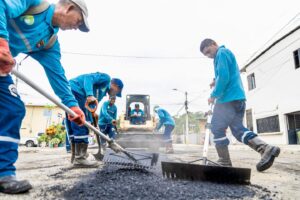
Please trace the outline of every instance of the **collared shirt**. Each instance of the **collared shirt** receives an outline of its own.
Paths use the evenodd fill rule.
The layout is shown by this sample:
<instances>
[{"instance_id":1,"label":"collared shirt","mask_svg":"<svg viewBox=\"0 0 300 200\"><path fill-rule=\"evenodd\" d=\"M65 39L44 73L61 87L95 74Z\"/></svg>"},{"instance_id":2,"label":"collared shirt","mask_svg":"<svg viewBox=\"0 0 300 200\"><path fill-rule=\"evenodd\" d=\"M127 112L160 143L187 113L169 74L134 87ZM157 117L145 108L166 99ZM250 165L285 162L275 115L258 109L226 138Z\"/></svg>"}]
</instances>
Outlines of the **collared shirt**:
<instances>
[{"instance_id":1,"label":"collared shirt","mask_svg":"<svg viewBox=\"0 0 300 200\"><path fill-rule=\"evenodd\" d=\"M84 74L70 80L71 89L81 95L85 97L91 96L95 96L99 102L103 99L104 96L106 96L110 89L110 83L111 79L109 75L108 75L104 73L95 72L97 73Z\"/></svg>"},{"instance_id":2,"label":"collared shirt","mask_svg":"<svg viewBox=\"0 0 300 200\"><path fill-rule=\"evenodd\" d=\"M28 54L42 65L46 72L49 81L56 95L59 96L63 103L68 107L77 106L78 104L71 92L69 83L65 76L65 73L60 61L61 58L60 47L58 40L56 40L52 47L46 50L45 48L52 36L57 34L58 27L52 27L52 19L56 5L50 5L48 9L41 13L34 15L21 15L32 6L38 5L42 0L0 0L0 36L9 40L10 50L13 56L17 56L20 53ZM2 20L5 19L5 22Z\"/></svg>"},{"instance_id":3,"label":"collared shirt","mask_svg":"<svg viewBox=\"0 0 300 200\"><path fill-rule=\"evenodd\" d=\"M220 46L214 59L215 82L215 87L210 97L216 97L217 103L221 103L230 102L236 100L244 100L246 99L244 90L240 74L239 68L234 55L230 50L225 48L224 46Z\"/></svg>"},{"instance_id":4,"label":"collared shirt","mask_svg":"<svg viewBox=\"0 0 300 200\"><path fill-rule=\"evenodd\" d=\"M99 122L98 120L99 125L104 125L113 123L112 122L112 120L116 120L117 116L117 107L114 105L110 105L110 101L105 101L107 102L104 102L101 108L100 113Z\"/></svg>"}]
</instances>

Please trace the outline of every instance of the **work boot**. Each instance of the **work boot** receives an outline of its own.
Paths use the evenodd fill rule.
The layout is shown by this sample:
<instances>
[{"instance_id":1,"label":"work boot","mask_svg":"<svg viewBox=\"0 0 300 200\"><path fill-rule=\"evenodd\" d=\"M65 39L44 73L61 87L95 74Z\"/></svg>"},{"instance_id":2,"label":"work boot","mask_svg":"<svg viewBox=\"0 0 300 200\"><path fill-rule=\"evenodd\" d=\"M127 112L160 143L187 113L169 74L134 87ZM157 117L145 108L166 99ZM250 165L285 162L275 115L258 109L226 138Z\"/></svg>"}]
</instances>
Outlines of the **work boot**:
<instances>
[{"instance_id":1,"label":"work boot","mask_svg":"<svg viewBox=\"0 0 300 200\"><path fill-rule=\"evenodd\" d=\"M229 149L228 151L228 146L226 145L224 146L216 146L217 153L219 158L217 161L217 163L223 166L231 167L232 165L230 158Z\"/></svg>"},{"instance_id":2,"label":"work boot","mask_svg":"<svg viewBox=\"0 0 300 200\"><path fill-rule=\"evenodd\" d=\"M257 137L254 137L254 138L248 141L248 146L250 147L261 154L261 159L256 166L257 170L257 171L261 172L271 167L276 156L277 158L280 153L280 149L279 147L270 145L266 143Z\"/></svg>"},{"instance_id":3,"label":"work boot","mask_svg":"<svg viewBox=\"0 0 300 200\"><path fill-rule=\"evenodd\" d=\"M166 153L169 154L173 154L174 152L173 146L172 143L168 143L167 145L166 143Z\"/></svg>"},{"instance_id":4,"label":"work boot","mask_svg":"<svg viewBox=\"0 0 300 200\"><path fill-rule=\"evenodd\" d=\"M16 194L28 192L31 188L32 190L32 185L26 180L18 181L15 176L5 176L7 177L0 178L0 192L8 194Z\"/></svg>"},{"instance_id":5,"label":"work boot","mask_svg":"<svg viewBox=\"0 0 300 200\"><path fill-rule=\"evenodd\" d=\"M88 144L84 143L75 143L75 158L73 163L74 167L91 168L100 166L99 165L99 163L95 161L90 160L86 159L88 158L88 156L87 152Z\"/></svg>"}]
</instances>

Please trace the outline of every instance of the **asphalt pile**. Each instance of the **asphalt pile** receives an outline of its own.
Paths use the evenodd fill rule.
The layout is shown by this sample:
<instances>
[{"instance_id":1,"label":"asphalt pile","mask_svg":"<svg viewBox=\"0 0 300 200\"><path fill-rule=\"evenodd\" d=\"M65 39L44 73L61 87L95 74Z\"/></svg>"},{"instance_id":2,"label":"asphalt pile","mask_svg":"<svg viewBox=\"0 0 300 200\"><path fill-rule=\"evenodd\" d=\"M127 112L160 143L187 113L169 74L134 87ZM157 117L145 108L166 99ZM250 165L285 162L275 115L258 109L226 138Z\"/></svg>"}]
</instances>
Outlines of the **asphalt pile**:
<instances>
[{"instance_id":1,"label":"asphalt pile","mask_svg":"<svg viewBox=\"0 0 300 200\"><path fill-rule=\"evenodd\" d=\"M243 185L229 185L206 182L178 181L164 179L159 171L151 172L145 170L141 170L113 168L104 168L98 171L97 171L81 182L77 183L74 187L70 189L63 194L63 199L80 199L93 200L91 199L111 200L116 199L129 200L150 199L148 200L174 199L178 200L189 199L252 199L273 199L277 197L265 188L262 188L258 186L250 185L247 186Z\"/></svg>"}]
</instances>

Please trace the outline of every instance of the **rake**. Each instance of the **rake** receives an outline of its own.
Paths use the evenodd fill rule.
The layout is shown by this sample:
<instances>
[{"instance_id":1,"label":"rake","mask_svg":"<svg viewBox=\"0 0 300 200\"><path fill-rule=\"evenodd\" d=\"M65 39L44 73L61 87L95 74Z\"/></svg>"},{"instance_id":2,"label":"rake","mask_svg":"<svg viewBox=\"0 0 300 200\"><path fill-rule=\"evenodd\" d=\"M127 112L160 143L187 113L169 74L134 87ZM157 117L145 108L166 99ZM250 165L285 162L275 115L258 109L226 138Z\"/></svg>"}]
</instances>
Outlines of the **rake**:
<instances>
[{"instance_id":1,"label":"rake","mask_svg":"<svg viewBox=\"0 0 300 200\"><path fill-rule=\"evenodd\" d=\"M204 145L203 150L203 157L199 159L189 162L184 163L172 162L161 162L163 176L170 179L183 179L195 181L195 180L216 182L219 183L244 184L250 184L251 169L247 168L228 167L222 166L212 161L207 158L209 142L210 128L212 113L210 110L207 115L207 121L206 128ZM202 164L193 164L198 161L202 161ZM212 106L210 109L212 110Z\"/></svg>"},{"instance_id":2,"label":"rake","mask_svg":"<svg viewBox=\"0 0 300 200\"><path fill-rule=\"evenodd\" d=\"M107 164L122 166L132 168L136 168L149 169L155 167L157 163L159 155L156 153L146 153L144 154L128 151L115 142L113 139L111 139L101 132L87 121L83 124L107 142L108 146L111 150L111 152L108 148L104 155L103 161ZM74 112L55 98L46 92L40 87L14 68L11 73L13 74L38 92L52 102L62 109L67 113L72 116L77 116Z\"/></svg>"}]
</instances>

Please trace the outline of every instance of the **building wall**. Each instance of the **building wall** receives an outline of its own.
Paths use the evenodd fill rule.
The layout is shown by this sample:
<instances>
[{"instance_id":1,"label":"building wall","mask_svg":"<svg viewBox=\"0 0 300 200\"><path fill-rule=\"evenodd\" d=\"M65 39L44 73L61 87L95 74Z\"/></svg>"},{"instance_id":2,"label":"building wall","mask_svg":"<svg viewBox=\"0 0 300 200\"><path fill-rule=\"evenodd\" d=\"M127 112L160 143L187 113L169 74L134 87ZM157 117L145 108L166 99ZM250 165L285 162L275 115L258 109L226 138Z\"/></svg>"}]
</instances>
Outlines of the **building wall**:
<instances>
[{"instance_id":1,"label":"building wall","mask_svg":"<svg viewBox=\"0 0 300 200\"><path fill-rule=\"evenodd\" d=\"M45 132L46 128L53 123L60 123L62 122L62 118L60 116L64 117L65 115L63 111L60 108L56 107L51 108L51 112L49 112L49 109L45 106L26 105L26 113L25 117L22 122L21 129L21 136L26 137L33 137L37 135L37 133L41 132Z\"/></svg>"},{"instance_id":2,"label":"building wall","mask_svg":"<svg viewBox=\"0 0 300 200\"><path fill-rule=\"evenodd\" d=\"M300 48L300 31L299 28L296 32L284 39L268 51L246 69L246 75L253 73L255 74L256 88L248 92L247 84L245 84L245 88L247 88L247 109L252 108L254 131L257 131L256 119L267 117L275 115L279 115L280 128L280 132L276 133L266 133L261 135L264 139L271 143L278 144L288 144L288 142L286 114L293 112L300 111L300 91L299 87L300 83L300 69L295 69L293 53L296 50Z\"/></svg>"}]
</instances>

